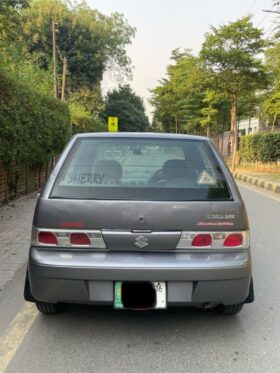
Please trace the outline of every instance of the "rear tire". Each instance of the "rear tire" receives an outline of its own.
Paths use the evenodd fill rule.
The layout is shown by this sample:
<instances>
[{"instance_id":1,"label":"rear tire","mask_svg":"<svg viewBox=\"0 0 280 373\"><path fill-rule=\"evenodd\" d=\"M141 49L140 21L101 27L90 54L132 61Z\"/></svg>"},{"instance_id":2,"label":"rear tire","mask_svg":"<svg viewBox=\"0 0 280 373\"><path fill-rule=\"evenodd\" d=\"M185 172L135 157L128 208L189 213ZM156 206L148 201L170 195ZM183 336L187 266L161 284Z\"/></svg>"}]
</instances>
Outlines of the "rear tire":
<instances>
[{"instance_id":1,"label":"rear tire","mask_svg":"<svg viewBox=\"0 0 280 373\"><path fill-rule=\"evenodd\" d=\"M36 301L36 306L37 308L42 314L47 315L53 315L59 313L61 309L61 305L56 303L57 304L52 303L42 302Z\"/></svg>"},{"instance_id":2,"label":"rear tire","mask_svg":"<svg viewBox=\"0 0 280 373\"><path fill-rule=\"evenodd\" d=\"M240 304L228 305L222 305L218 307L218 312L223 315L229 316L233 316L239 313L241 310L243 306L243 303L238 303Z\"/></svg>"}]
</instances>

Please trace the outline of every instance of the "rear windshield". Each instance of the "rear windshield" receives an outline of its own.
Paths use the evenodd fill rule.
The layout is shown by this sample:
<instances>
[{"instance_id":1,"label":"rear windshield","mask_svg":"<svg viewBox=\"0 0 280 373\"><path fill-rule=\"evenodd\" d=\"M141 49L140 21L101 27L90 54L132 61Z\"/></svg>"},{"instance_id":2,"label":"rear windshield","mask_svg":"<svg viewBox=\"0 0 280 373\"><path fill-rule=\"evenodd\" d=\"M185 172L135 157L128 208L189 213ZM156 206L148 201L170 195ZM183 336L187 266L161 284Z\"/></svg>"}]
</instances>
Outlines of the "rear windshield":
<instances>
[{"instance_id":1,"label":"rear windshield","mask_svg":"<svg viewBox=\"0 0 280 373\"><path fill-rule=\"evenodd\" d=\"M231 198L225 179L212 151L207 142L199 140L164 139L146 138L79 138L74 144L56 180L50 198L57 198L123 200L202 200L226 200Z\"/></svg>"}]
</instances>

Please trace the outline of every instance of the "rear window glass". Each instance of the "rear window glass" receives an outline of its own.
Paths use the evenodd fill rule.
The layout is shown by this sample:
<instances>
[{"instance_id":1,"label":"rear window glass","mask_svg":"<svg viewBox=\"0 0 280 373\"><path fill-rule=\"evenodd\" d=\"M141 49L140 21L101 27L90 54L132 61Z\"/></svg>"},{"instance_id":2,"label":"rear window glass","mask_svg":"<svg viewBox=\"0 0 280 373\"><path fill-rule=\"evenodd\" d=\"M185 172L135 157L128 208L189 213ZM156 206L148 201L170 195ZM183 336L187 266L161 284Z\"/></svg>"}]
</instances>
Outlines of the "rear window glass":
<instances>
[{"instance_id":1,"label":"rear window glass","mask_svg":"<svg viewBox=\"0 0 280 373\"><path fill-rule=\"evenodd\" d=\"M231 198L226 182L212 151L207 142L196 140L141 138L80 138L74 144L55 182L51 195L54 198L99 199L146 200L223 200Z\"/></svg>"}]
</instances>

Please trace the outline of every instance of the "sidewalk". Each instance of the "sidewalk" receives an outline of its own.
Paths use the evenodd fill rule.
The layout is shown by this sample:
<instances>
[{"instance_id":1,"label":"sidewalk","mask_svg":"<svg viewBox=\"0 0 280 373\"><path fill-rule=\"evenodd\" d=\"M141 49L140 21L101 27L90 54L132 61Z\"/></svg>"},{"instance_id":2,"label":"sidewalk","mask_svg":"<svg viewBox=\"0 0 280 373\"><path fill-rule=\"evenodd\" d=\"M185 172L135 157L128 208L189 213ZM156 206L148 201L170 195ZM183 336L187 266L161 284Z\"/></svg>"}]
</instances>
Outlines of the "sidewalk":
<instances>
[{"instance_id":1,"label":"sidewalk","mask_svg":"<svg viewBox=\"0 0 280 373\"><path fill-rule=\"evenodd\" d=\"M15 274L26 262L28 255L33 215L38 193L32 193L1 207L0 208L0 298L6 287L12 279Z\"/></svg>"},{"instance_id":2,"label":"sidewalk","mask_svg":"<svg viewBox=\"0 0 280 373\"><path fill-rule=\"evenodd\" d=\"M235 179L240 180L244 182L249 183L253 185L276 193L280 193L280 187L279 174L267 174L255 173L251 173L244 171L240 171L238 170L232 173Z\"/></svg>"}]
</instances>

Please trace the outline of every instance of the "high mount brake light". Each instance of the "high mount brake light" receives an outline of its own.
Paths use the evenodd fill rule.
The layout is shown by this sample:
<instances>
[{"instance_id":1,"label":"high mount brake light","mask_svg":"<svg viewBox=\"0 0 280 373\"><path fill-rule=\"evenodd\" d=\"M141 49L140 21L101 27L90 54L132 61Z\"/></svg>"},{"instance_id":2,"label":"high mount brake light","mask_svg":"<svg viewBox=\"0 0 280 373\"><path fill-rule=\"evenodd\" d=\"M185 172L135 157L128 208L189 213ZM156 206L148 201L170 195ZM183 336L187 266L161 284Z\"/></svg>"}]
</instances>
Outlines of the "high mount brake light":
<instances>
[{"instance_id":1,"label":"high mount brake light","mask_svg":"<svg viewBox=\"0 0 280 373\"><path fill-rule=\"evenodd\" d=\"M235 234L229 234L226 238L224 242L224 246L227 247L234 247L241 246L243 243L243 238L242 234L238 233L233 233Z\"/></svg>"}]
</instances>

